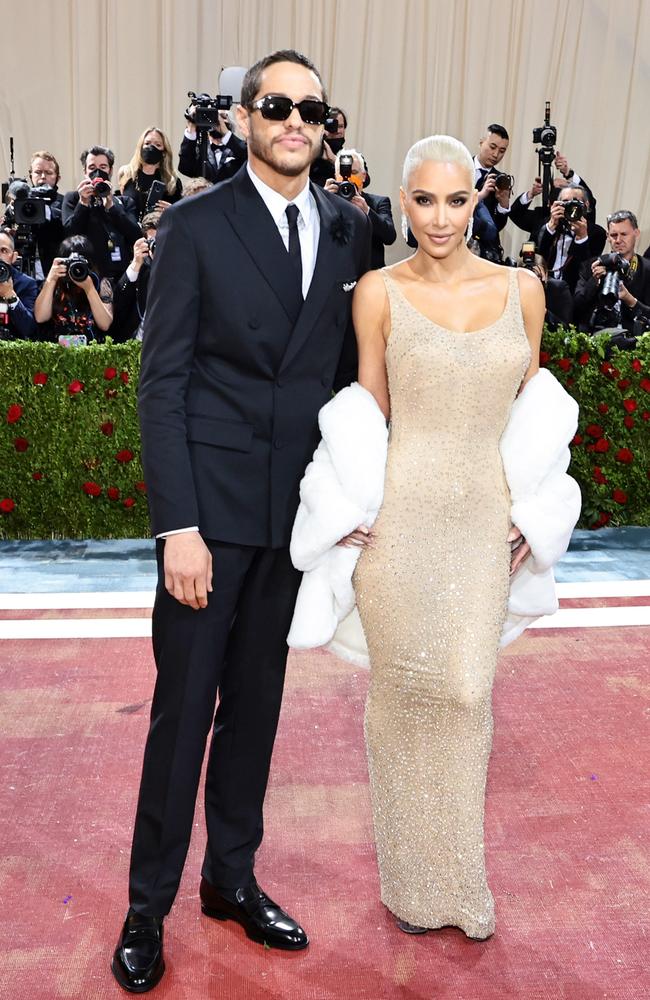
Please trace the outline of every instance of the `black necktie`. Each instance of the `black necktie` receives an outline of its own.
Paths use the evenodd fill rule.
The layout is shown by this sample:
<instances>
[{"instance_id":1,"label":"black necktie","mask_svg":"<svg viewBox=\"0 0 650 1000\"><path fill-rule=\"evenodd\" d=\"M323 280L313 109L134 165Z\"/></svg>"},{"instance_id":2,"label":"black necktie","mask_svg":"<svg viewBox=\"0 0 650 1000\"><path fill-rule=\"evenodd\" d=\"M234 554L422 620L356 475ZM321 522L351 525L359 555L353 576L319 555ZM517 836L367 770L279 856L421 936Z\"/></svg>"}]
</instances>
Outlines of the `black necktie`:
<instances>
[{"instance_id":1,"label":"black necktie","mask_svg":"<svg viewBox=\"0 0 650 1000\"><path fill-rule=\"evenodd\" d=\"M301 297L302 299L302 263L300 243L297 224L299 209L295 204L289 204L286 209L286 215L288 220L289 230L289 236L288 251L291 262L296 272Z\"/></svg>"}]
</instances>

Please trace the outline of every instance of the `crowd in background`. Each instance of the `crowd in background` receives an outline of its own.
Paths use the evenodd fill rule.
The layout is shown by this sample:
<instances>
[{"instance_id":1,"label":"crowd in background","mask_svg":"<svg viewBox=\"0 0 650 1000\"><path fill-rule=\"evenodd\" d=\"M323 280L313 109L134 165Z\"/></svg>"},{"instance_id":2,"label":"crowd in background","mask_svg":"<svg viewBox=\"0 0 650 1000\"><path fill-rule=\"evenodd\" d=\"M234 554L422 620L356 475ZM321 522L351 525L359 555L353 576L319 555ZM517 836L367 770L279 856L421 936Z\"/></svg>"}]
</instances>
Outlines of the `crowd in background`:
<instances>
[{"instance_id":1,"label":"crowd in background","mask_svg":"<svg viewBox=\"0 0 650 1000\"><path fill-rule=\"evenodd\" d=\"M246 143L235 134L233 113L221 112L213 128L196 130L194 107L189 107L176 169L169 139L157 126L143 130L131 159L114 173L115 157L110 147L91 145L81 153L82 177L75 191L59 192L60 172L55 154L40 149L31 156L27 178L9 183L0 233L0 339L31 339L77 345L99 340L108 334L117 342L142 338L150 269L155 253L156 232L163 212L181 199L201 193L232 176L247 163ZM588 183L561 152L554 152L551 187L544 199L542 176L534 177L528 189L515 195L513 178L500 169L511 141L504 125L490 123L478 143L474 163L478 201L468 241L472 251L499 264L530 267L545 285L548 325L573 324L590 333L605 328L620 331L619 346L633 346L635 338L650 327L650 247L642 257L638 252L639 226L634 210L611 208L606 229L596 223L596 198ZM369 193L370 176L364 155L347 144L348 119L341 107L330 108L321 154L311 168L311 181L348 200L370 219L372 235L371 267L385 265L385 248L397 240L389 197ZM509 222L521 231L522 251L516 260L504 255L501 236ZM407 229L403 234L410 247L416 244Z\"/></svg>"}]
</instances>

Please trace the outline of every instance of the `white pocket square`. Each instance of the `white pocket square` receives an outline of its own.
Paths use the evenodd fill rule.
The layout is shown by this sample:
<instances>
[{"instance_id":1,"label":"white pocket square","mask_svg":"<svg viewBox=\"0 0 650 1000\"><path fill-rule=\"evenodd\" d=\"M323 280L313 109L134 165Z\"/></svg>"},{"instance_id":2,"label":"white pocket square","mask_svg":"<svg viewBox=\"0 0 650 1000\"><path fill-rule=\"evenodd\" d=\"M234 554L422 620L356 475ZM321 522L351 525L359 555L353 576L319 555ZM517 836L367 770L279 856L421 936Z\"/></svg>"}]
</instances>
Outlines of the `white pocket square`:
<instances>
[{"instance_id":1,"label":"white pocket square","mask_svg":"<svg viewBox=\"0 0 650 1000\"><path fill-rule=\"evenodd\" d=\"M352 291L355 286L356 286L357 282L356 280L348 282L343 282L342 288L344 292L348 292Z\"/></svg>"}]
</instances>

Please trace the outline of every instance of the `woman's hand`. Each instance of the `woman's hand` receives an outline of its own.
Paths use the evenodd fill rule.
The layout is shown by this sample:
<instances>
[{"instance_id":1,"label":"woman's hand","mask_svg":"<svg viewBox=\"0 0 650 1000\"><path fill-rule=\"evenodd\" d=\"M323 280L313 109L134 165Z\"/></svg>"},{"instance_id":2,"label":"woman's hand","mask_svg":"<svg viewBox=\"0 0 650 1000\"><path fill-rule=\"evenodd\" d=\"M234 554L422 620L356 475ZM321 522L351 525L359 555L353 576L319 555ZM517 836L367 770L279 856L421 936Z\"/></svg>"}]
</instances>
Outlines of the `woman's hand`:
<instances>
[{"instance_id":1,"label":"woman's hand","mask_svg":"<svg viewBox=\"0 0 650 1000\"><path fill-rule=\"evenodd\" d=\"M88 298L91 291L95 290L95 286L89 274L83 281L76 281L75 279L71 279L75 285L83 289Z\"/></svg>"},{"instance_id":2,"label":"woman's hand","mask_svg":"<svg viewBox=\"0 0 650 1000\"><path fill-rule=\"evenodd\" d=\"M164 200L159 200L156 204L153 210L161 212L171 207L171 202Z\"/></svg>"},{"instance_id":3,"label":"woman's hand","mask_svg":"<svg viewBox=\"0 0 650 1000\"><path fill-rule=\"evenodd\" d=\"M341 539L337 544L342 547L360 548L371 547L374 542L375 536L366 525L361 525L353 532Z\"/></svg>"},{"instance_id":4,"label":"woman's hand","mask_svg":"<svg viewBox=\"0 0 650 1000\"><path fill-rule=\"evenodd\" d=\"M527 558L531 551L530 547L520 530L514 524L507 537L507 541L511 544L511 558L510 575L514 574L521 564Z\"/></svg>"},{"instance_id":5,"label":"woman's hand","mask_svg":"<svg viewBox=\"0 0 650 1000\"><path fill-rule=\"evenodd\" d=\"M62 258L54 258L53 262L47 276L46 280L49 282L55 283L60 279L66 277L67 273L67 266L62 262Z\"/></svg>"}]
</instances>

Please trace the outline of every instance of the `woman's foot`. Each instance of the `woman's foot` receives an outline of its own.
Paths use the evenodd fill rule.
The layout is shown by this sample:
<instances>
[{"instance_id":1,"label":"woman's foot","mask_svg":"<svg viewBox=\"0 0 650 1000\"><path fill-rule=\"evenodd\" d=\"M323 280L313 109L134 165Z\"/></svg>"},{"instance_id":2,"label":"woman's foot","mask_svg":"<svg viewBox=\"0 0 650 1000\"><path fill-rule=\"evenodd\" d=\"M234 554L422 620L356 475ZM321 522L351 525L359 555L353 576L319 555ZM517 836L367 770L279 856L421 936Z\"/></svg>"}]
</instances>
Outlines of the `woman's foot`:
<instances>
[{"instance_id":1,"label":"woman's foot","mask_svg":"<svg viewBox=\"0 0 650 1000\"><path fill-rule=\"evenodd\" d=\"M398 928L405 933L417 935L418 934L423 934L427 932L428 928L412 924L406 921L396 918L396 923Z\"/></svg>"}]
</instances>

